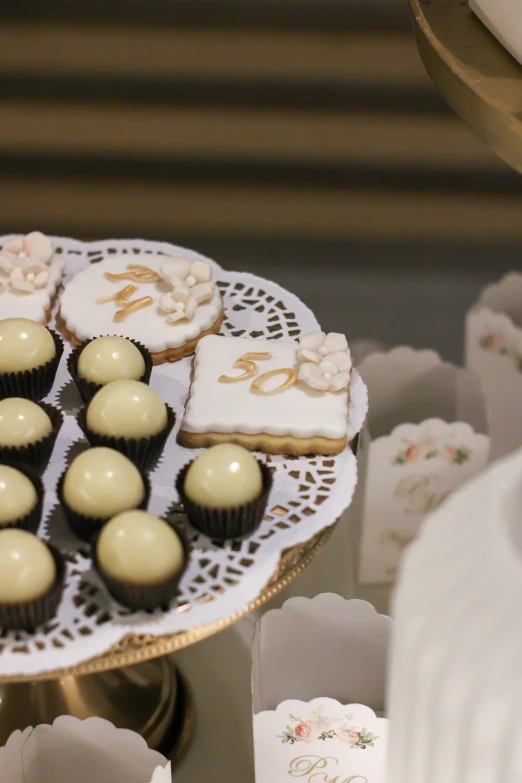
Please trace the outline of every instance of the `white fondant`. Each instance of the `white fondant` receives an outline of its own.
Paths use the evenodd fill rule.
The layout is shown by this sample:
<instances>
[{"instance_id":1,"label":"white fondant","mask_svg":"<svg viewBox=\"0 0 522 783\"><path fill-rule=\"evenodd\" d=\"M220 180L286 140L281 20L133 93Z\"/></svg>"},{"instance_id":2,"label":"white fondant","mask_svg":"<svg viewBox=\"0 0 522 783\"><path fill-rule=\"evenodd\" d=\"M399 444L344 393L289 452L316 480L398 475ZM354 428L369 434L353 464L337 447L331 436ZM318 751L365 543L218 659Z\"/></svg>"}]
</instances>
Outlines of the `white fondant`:
<instances>
[{"instance_id":1,"label":"white fondant","mask_svg":"<svg viewBox=\"0 0 522 783\"><path fill-rule=\"evenodd\" d=\"M16 267L11 272L9 280L12 288L27 294L32 294L37 290L48 286L49 278L49 272L47 267L44 263L37 261L26 260Z\"/></svg>"},{"instance_id":2,"label":"white fondant","mask_svg":"<svg viewBox=\"0 0 522 783\"><path fill-rule=\"evenodd\" d=\"M110 282L103 276L107 272L118 274L125 271L128 263L142 264L160 273L168 259L162 255L143 254L139 255L115 255L91 265L80 273L66 286L61 299L61 316L68 330L76 335L80 341L107 334L115 334L140 341L153 353L179 347L196 338L215 323L222 308L221 296L216 286L211 299L197 307L191 320L169 324L159 305L161 296L171 293L171 286L163 280L157 283L132 283L139 288L132 299L150 296L155 300L153 304L136 312L119 322L113 322L118 303L97 304L97 300L114 294L126 285L127 281Z\"/></svg>"},{"instance_id":3,"label":"white fondant","mask_svg":"<svg viewBox=\"0 0 522 783\"><path fill-rule=\"evenodd\" d=\"M65 261L55 256L47 268L48 278L45 287L38 288L32 293L18 291L12 288L7 277L1 279L5 290L1 293L0 308L0 318L26 318L43 324L54 297L62 279L65 265Z\"/></svg>"},{"instance_id":4,"label":"white fondant","mask_svg":"<svg viewBox=\"0 0 522 783\"><path fill-rule=\"evenodd\" d=\"M199 342L196 350L193 382L181 429L188 432L214 432L227 433L238 432L250 434L263 433L279 436L289 435L300 438L319 436L339 440L347 435L348 395L346 390L335 393L314 391L301 382L275 395L257 395L250 390L253 378L235 383L222 383L217 380L222 375L240 375L244 370L233 370L233 365L243 354L251 352L271 352L272 358L258 361L258 376L267 371L285 368L298 369L298 344L292 343L208 335ZM274 376L264 385L267 390L280 385L282 376Z\"/></svg>"}]
</instances>

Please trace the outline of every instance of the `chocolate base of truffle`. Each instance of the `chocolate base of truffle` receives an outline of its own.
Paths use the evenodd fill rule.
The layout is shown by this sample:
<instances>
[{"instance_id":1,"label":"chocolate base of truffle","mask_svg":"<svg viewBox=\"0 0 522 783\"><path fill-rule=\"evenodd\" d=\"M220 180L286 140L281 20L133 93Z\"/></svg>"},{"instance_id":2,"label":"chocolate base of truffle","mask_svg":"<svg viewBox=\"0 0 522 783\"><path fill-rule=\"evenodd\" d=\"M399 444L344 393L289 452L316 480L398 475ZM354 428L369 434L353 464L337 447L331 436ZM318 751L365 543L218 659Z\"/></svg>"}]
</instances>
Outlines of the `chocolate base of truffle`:
<instances>
[{"instance_id":1,"label":"chocolate base of truffle","mask_svg":"<svg viewBox=\"0 0 522 783\"><path fill-rule=\"evenodd\" d=\"M12 521L5 523L0 526L0 530L11 528L22 529L34 534L37 533L40 525L42 514L44 495L44 487L40 477L35 471L30 469L25 466L17 466L17 470L24 474L31 482L35 489L37 497L35 505L27 514Z\"/></svg>"},{"instance_id":2,"label":"chocolate base of truffle","mask_svg":"<svg viewBox=\"0 0 522 783\"><path fill-rule=\"evenodd\" d=\"M80 355L87 345L99 338L93 338L82 343L75 347L68 357L67 362L68 370L76 385L83 401L87 404L101 388L104 384L97 384L87 380L78 375L77 369ZM140 351L145 363L145 372L138 380L143 383L149 385L153 364L152 356L149 351L139 342L128 338L124 338L130 342ZM104 335L107 336L121 336L119 335Z\"/></svg>"},{"instance_id":3,"label":"chocolate base of truffle","mask_svg":"<svg viewBox=\"0 0 522 783\"><path fill-rule=\"evenodd\" d=\"M52 388L60 361L64 351L64 344L60 337L53 331L49 329L55 345L55 356L48 362L38 367L26 371L7 373L0 373L0 399L15 397L20 397L37 402L41 400L49 394Z\"/></svg>"},{"instance_id":4,"label":"chocolate base of truffle","mask_svg":"<svg viewBox=\"0 0 522 783\"><path fill-rule=\"evenodd\" d=\"M133 610L153 610L158 608L167 609L172 600L176 597L180 581L188 565L190 554L190 546L185 533L176 526L171 525L180 539L183 549L184 556L182 568L168 579L156 584L141 584L116 579L105 572L98 559L97 550L98 534L92 543L92 559L94 567L113 598L123 606Z\"/></svg>"},{"instance_id":5,"label":"chocolate base of truffle","mask_svg":"<svg viewBox=\"0 0 522 783\"><path fill-rule=\"evenodd\" d=\"M77 420L89 443L93 447L107 447L120 452L130 459L141 471L146 472L150 470L155 466L163 451L168 437L174 426L176 419L176 415L170 406L166 405L167 413L167 423L164 429L155 435L139 439L109 436L96 433L89 429L86 422L86 407L79 412Z\"/></svg>"},{"instance_id":6,"label":"chocolate base of truffle","mask_svg":"<svg viewBox=\"0 0 522 783\"><path fill-rule=\"evenodd\" d=\"M64 420L64 415L59 409L47 403L40 402L39 405L47 414L51 420L52 428L51 432L43 438L33 443L21 446L4 446L0 445L0 463L6 464L12 467L19 468L26 466L32 469L40 475L44 472L49 462L58 435Z\"/></svg>"},{"instance_id":7,"label":"chocolate base of truffle","mask_svg":"<svg viewBox=\"0 0 522 783\"><path fill-rule=\"evenodd\" d=\"M65 470L60 477L57 486L57 495L62 507L67 522L73 533L85 542L90 542L100 531L107 521L116 514L105 517L92 517L78 513L67 504L63 494L63 487L67 470ZM150 499L151 489L150 481L146 473L141 472L145 492L143 500L136 508L146 511Z\"/></svg>"},{"instance_id":8,"label":"chocolate base of truffle","mask_svg":"<svg viewBox=\"0 0 522 783\"><path fill-rule=\"evenodd\" d=\"M52 545L46 542L55 562L56 570L56 576L55 583L48 592L39 598L28 602L8 604L0 604L0 628L8 630L21 630L32 632L38 627L48 622L56 615L61 599L65 582L66 568L65 561L60 551Z\"/></svg>"},{"instance_id":9,"label":"chocolate base of truffle","mask_svg":"<svg viewBox=\"0 0 522 783\"><path fill-rule=\"evenodd\" d=\"M219 540L241 538L250 535L259 527L264 515L273 481L270 469L262 461L257 460L262 474L262 489L260 494L250 502L230 507L210 507L199 504L188 498L184 490L186 474L193 462L186 464L177 475L176 482L176 489L191 524L200 532L212 539Z\"/></svg>"}]
</instances>

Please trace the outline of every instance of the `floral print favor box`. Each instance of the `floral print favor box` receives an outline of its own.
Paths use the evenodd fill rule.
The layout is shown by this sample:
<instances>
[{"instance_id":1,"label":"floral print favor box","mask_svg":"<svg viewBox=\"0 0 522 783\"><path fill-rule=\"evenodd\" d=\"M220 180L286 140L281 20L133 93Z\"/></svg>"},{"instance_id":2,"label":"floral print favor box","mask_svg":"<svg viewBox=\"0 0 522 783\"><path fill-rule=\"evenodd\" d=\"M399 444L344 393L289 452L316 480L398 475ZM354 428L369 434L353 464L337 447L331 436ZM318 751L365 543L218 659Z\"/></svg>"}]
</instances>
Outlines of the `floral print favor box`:
<instances>
[{"instance_id":1,"label":"floral print favor box","mask_svg":"<svg viewBox=\"0 0 522 783\"><path fill-rule=\"evenodd\" d=\"M424 517L443 503L447 496L482 470L489 460L490 442L485 401L478 379L468 370L446 363L433 351L399 347L386 352L376 352L364 358L358 369L368 386L369 400L368 428L359 451L360 489L364 496L358 522L361 532L361 542L358 575L359 583L365 585L390 584L394 582L397 568L404 549L415 537Z\"/></svg>"},{"instance_id":2,"label":"floral print favor box","mask_svg":"<svg viewBox=\"0 0 522 783\"><path fill-rule=\"evenodd\" d=\"M284 701L273 711L264 711L254 716L254 735L256 767L256 783L286 783L292 778L298 778L304 783L313 783L318 781L335 780L339 783L350 781L354 783L383 783L384 779L388 721L384 718L380 718L368 707L358 704L344 705L331 698L317 698L310 702L292 700Z\"/></svg>"}]
</instances>

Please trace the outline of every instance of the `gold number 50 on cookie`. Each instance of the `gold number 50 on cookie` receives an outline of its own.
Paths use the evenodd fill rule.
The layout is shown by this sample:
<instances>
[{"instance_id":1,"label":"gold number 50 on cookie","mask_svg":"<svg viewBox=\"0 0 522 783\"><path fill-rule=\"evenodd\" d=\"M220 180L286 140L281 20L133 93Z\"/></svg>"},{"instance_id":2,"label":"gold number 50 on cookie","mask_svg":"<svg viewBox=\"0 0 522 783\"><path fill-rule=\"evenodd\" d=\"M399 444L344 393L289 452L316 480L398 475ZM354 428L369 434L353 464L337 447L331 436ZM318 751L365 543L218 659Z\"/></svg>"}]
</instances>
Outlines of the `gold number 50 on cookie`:
<instances>
[{"instance_id":1,"label":"gold number 50 on cookie","mask_svg":"<svg viewBox=\"0 0 522 783\"><path fill-rule=\"evenodd\" d=\"M251 384L251 391L259 395L271 395L279 393L289 388L295 384L297 380L297 374L295 370L290 368L271 369L257 377ZM233 366L238 369L245 369L241 375L233 376L221 375L218 379L219 382L228 383L233 383L245 380L254 376L258 370L255 360L260 359L269 359L273 355L269 352L262 353L247 353L243 355L235 362ZM270 390L265 390L262 385L264 381L281 373L286 374L286 379L278 386Z\"/></svg>"}]
</instances>

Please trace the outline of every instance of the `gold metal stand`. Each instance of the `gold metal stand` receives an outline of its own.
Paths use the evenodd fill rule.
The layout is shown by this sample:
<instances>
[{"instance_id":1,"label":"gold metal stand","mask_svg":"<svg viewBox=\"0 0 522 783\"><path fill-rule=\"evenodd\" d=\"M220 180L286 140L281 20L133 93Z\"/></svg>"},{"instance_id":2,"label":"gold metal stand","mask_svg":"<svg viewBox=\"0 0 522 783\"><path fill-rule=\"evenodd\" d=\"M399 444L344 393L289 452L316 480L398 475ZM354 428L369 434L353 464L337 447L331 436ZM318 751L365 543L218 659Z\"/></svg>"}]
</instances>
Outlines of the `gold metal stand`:
<instances>
[{"instance_id":1,"label":"gold metal stand","mask_svg":"<svg viewBox=\"0 0 522 783\"><path fill-rule=\"evenodd\" d=\"M419 52L427 71L449 104L491 149L517 171L522 172L522 68L471 11L464 0L409 0Z\"/></svg>"},{"instance_id":2,"label":"gold metal stand","mask_svg":"<svg viewBox=\"0 0 522 783\"><path fill-rule=\"evenodd\" d=\"M311 561L322 548L335 528L335 523L304 544L290 549L283 554L277 572L255 601L251 602L243 611L212 624L174 635L162 637L129 637L104 655L67 670L57 670L43 673L31 681L25 677L0 678L0 746L13 731L41 723L49 723L63 713L85 718L96 715L107 719L119 727L131 729L141 734L150 747L158 749L177 763L189 745L195 724L195 711L189 687L175 666L172 653L197 642L225 628L271 599L294 579Z\"/></svg>"}]
</instances>

